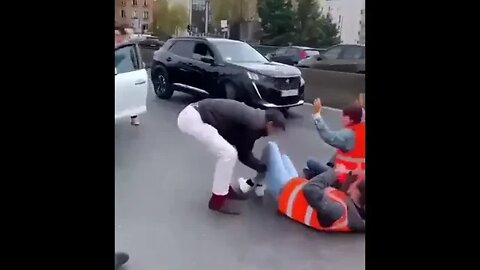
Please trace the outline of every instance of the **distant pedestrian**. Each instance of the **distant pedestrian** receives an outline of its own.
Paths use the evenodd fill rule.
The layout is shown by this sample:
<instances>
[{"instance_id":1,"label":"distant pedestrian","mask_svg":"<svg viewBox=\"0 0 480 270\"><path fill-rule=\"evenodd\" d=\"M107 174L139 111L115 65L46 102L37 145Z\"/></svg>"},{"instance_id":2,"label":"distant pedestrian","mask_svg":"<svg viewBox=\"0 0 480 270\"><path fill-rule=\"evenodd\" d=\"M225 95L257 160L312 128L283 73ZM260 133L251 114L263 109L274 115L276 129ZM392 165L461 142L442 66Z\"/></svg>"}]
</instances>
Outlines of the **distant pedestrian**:
<instances>
[{"instance_id":1,"label":"distant pedestrian","mask_svg":"<svg viewBox=\"0 0 480 270\"><path fill-rule=\"evenodd\" d=\"M117 26L119 27L115 27L115 46L121 45L123 43L129 40L129 35L125 27ZM140 124L140 123L137 115L133 115L132 114L130 123L135 126L141 125Z\"/></svg>"},{"instance_id":2,"label":"distant pedestrian","mask_svg":"<svg viewBox=\"0 0 480 270\"><path fill-rule=\"evenodd\" d=\"M282 113L276 110L269 110L265 111L252 108L239 101L223 99L207 99L189 105L181 111L178 117L178 126L181 131L192 136L207 147L208 151L216 155L217 159L214 175L212 193L209 203L209 209L228 214L240 214L229 206L228 199L238 200L242 198L230 186L233 171L237 158L244 164L256 171L261 175L267 170L266 165L252 154L252 150L257 139L285 130L285 119Z\"/></svg>"}]
</instances>

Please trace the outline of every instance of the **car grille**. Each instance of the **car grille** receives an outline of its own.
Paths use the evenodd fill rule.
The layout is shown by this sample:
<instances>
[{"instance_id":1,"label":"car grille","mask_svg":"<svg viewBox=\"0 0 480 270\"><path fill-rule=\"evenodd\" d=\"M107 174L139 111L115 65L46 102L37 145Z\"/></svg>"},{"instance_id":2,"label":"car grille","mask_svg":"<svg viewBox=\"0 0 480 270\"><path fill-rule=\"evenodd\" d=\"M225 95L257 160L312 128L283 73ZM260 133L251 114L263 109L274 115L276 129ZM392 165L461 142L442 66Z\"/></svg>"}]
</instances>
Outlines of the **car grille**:
<instances>
[{"instance_id":1,"label":"car grille","mask_svg":"<svg viewBox=\"0 0 480 270\"><path fill-rule=\"evenodd\" d=\"M294 104L303 99L304 93L304 87L300 87L299 90L299 95L297 96L283 97L281 95L281 91L273 90L273 89L266 91L264 91L262 95L265 101L278 105L287 105Z\"/></svg>"},{"instance_id":2,"label":"car grille","mask_svg":"<svg viewBox=\"0 0 480 270\"><path fill-rule=\"evenodd\" d=\"M271 78L273 81L274 88L278 90L283 90L298 89L300 85L300 77L290 77L288 78Z\"/></svg>"}]
</instances>

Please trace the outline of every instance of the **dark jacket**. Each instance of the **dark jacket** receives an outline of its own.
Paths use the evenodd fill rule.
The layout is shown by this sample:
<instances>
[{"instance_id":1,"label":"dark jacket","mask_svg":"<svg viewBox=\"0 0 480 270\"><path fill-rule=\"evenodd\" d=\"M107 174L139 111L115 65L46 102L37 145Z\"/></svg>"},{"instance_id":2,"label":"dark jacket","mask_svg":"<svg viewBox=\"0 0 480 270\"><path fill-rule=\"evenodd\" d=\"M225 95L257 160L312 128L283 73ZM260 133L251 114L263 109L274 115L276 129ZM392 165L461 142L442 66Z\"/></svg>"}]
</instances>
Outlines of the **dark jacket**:
<instances>
[{"instance_id":1,"label":"dark jacket","mask_svg":"<svg viewBox=\"0 0 480 270\"><path fill-rule=\"evenodd\" d=\"M328 170L310 180L303 188L304 195L309 205L317 211L317 217L319 222L322 226L329 227L342 216L344 209L341 204L332 200L325 195L325 189L335 183L336 177L333 169L328 169ZM365 231L365 223L361 216L359 211L356 207L352 200L349 198L344 202L347 205L348 225L352 231Z\"/></svg>"},{"instance_id":2,"label":"dark jacket","mask_svg":"<svg viewBox=\"0 0 480 270\"><path fill-rule=\"evenodd\" d=\"M247 166L261 173L266 171L266 165L258 159L254 157L252 150L256 140L262 137L267 136L265 111L250 107L243 103L237 101L225 99L206 99L196 103L196 107L202 119L202 121L214 127L222 137L237 149L239 160Z\"/></svg>"}]
</instances>

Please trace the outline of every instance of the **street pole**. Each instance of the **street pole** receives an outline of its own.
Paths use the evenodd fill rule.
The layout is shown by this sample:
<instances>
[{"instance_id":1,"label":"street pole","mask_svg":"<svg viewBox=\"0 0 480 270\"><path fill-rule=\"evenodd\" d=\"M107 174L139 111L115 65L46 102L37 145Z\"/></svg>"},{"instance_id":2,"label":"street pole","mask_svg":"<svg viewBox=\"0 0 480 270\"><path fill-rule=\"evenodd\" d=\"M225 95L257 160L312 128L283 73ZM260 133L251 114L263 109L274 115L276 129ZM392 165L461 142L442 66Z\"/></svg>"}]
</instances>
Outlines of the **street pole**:
<instances>
[{"instance_id":1,"label":"street pole","mask_svg":"<svg viewBox=\"0 0 480 270\"><path fill-rule=\"evenodd\" d=\"M189 23L191 30L192 28L192 21L193 5L193 0L190 0L189 3Z\"/></svg>"},{"instance_id":2,"label":"street pole","mask_svg":"<svg viewBox=\"0 0 480 270\"><path fill-rule=\"evenodd\" d=\"M208 21L209 11L208 13L209 7L209 0L205 0L205 36L207 36L208 32Z\"/></svg>"}]
</instances>

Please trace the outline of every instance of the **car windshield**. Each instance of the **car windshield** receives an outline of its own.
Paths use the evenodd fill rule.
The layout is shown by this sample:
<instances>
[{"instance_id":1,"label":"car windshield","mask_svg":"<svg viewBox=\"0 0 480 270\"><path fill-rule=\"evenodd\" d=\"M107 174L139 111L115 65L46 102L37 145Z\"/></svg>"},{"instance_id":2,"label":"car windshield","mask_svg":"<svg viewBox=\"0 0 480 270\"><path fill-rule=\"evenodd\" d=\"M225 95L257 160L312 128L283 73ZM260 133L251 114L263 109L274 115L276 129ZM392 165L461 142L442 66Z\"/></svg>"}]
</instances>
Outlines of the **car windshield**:
<instances>
[{"instance_id":1,"label":"car windshield","mask_svg":"<svg viewBox=\"0 0 480 270\"><path fill-rule=\"evenodd\" d=\"M249 45L245 43L237 42L228 42L215 42L214 44L217 49L221 55L222 59L227 62L239 63L240 62L255 62L266 63L269 61L264 57L259 52Z\"/></svg>"}]
</instances>

